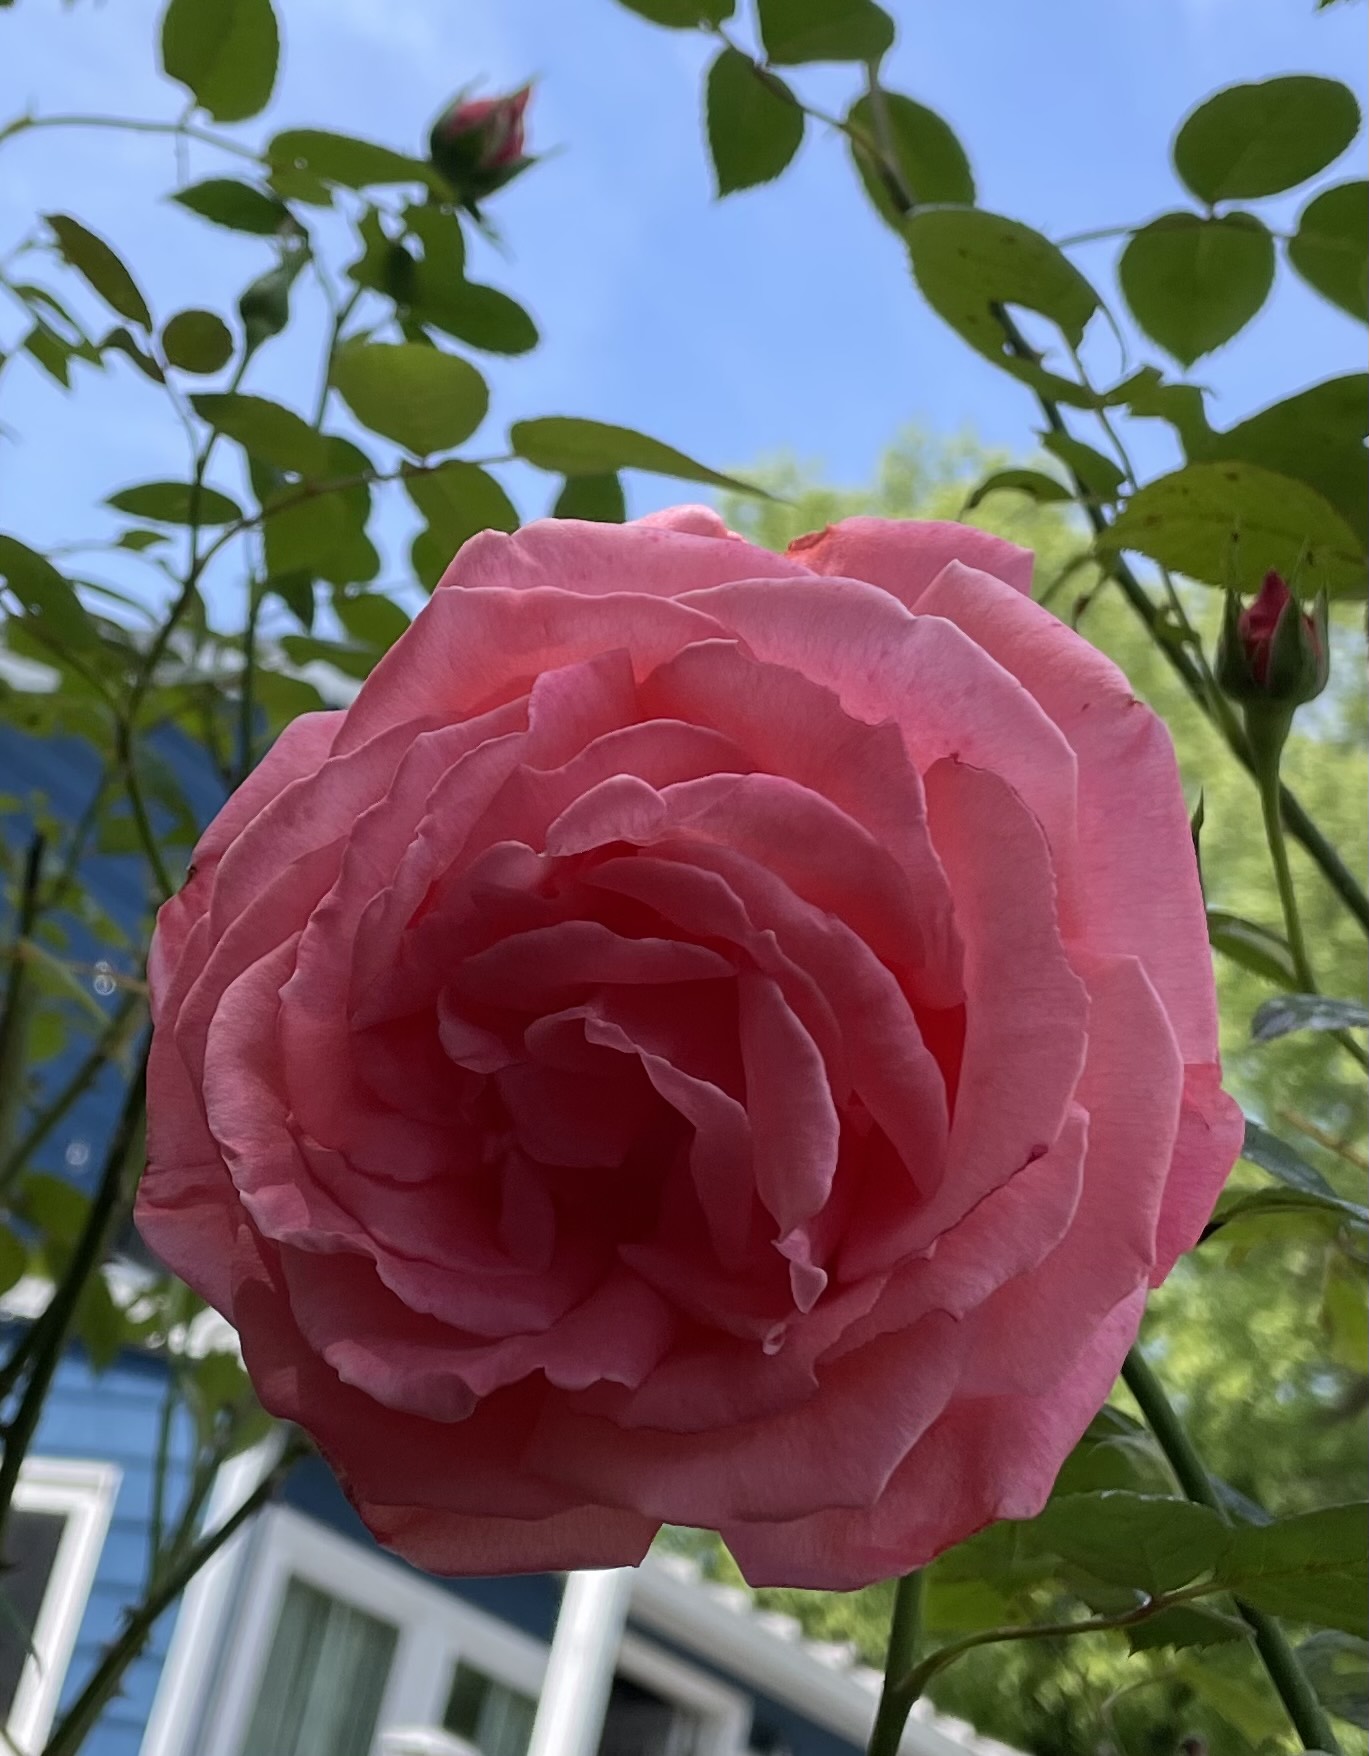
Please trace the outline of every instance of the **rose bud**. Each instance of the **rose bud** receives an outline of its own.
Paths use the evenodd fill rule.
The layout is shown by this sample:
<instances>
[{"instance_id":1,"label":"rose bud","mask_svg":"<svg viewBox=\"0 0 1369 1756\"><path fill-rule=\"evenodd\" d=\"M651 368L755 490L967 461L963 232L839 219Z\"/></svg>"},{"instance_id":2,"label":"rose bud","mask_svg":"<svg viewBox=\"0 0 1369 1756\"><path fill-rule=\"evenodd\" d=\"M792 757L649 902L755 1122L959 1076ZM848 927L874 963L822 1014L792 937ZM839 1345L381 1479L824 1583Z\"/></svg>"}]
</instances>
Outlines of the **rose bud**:
<instances>
[{"instance_id":1,"label":"rose bud","mask_svg":"<svg viewBox=\"0 0 1369 1756\"><path fill-rule=\"evenodd\" d=\"M1218 680L1228 696L1248 707L1269 706L1285 713L1315 698L1325 688L1330 670L1326 597L1320 594L1311 615L1301 610L1280 573L1267 572L1257 598L1243 610L1235 592L1228 593L1217 663Z\"/></svg>"},{"instance_id":2,"label":"rose bud","mask_svg":"<svg viewBox=\"0 0 1369 1756\"><path fill-rule=\"evenodd\" d=\"M534 161L525 153L523 116L531 95L531 85L501 97L473 100L460 97L445 109L431 129L429 146L432 163L451 184L463 204L472 207L509 182Z\"/></svg>"}]
</instances>

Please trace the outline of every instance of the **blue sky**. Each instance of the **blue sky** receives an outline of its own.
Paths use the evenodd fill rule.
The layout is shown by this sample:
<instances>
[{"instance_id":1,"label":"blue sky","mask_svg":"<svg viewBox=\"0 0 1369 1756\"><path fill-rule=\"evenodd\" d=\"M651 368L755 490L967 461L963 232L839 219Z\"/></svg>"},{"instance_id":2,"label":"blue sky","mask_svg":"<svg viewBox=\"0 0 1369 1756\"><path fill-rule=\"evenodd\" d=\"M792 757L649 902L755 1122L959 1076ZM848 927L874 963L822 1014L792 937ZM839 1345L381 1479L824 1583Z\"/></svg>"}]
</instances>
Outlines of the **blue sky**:
<instances>
[{"instance_id":1,"label":"blue sky","mask_svg":"<svg viewBox=\"0 0 1369 1756\"><path fill-rule=\"evenodd\" d=\"M740 467L770 452L793 451L846 483L868 479L883 446L907 422L1029 453L1035 412L1028 395L971 354L919 303L897 243L864 202L838 139L812 127L797 162L778 183L715 203L700 132L700 77L712 51L692 35L655 29L611 0L277 0L286 35L282 77L268 114L238 131L253 142L283 125L325 125L415 149L450 92L472 80L496 90L537 78L530 139L547 160L499 197L495 212L507 245L478 269L527 303L543 329L543 346L522 360L488 362L494 397L487 450L498 450L501 424L524 415L571 412L639 426L717 465ZM1175 124L1192 105L1221 84L1288 71L1327 72L1363 88L1365 8L1352 0L1315 14L1311 0L974 0L892 0L901 31L886 81L942 111L968 145L984 204L1059 236L1151 216L1183 203L1166 154ZM55 131L31 134L0 149L0 254L25 234L36 211L67 207L103 231L134 266L160 315L234 292L267 262L263 243L222 234L159 199L178 177L167 140ZM103 374L83 370L70 399L20 361L0 378L0 421L21 443L0 445L0 526L47 543L105 528L91 506L117 485L183 471L183 438L155 391L120 364ZM81 110L170 118L179 100L154 67L157 6L146 0L23 0L0 15L0 112ZM1236 343L1201 364L1194 376L1214 389L1217 424L1363 360L1363 330L1281 272L1276 298ZM249 386L303 406L311 400L316 357L304 344L276 343L259 357ZM853 72L797 69L795 83L831 109L854 96ZM683 496L676 485L637 477L630 500L638 512ZM192 179L230 169L221 156L196 148L187 166ZM514 487L529 514L546 502L546 485L528 479ZM1078 257L1106 285L1114 244ZM1292 219L1298 197L1261 206L1272 224ZM1099 338L1100 371L1117 366L1116 345ZM1362 174L1362 135L1340 173ZM0 314L0 344L16 339L13 312Z\"/></svg>"}]
</instances>

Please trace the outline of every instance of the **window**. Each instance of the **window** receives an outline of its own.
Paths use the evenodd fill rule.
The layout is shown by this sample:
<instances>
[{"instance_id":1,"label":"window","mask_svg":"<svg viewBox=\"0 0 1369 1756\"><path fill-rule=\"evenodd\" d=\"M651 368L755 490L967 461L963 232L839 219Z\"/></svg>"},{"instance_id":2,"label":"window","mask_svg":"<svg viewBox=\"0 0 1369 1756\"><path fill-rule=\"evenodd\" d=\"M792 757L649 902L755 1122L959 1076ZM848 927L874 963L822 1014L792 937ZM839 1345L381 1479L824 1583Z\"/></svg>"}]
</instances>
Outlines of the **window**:
<instances>
[{"instance_id":1,"label":"window","mask_svg":"<svg viewBox=\"0 0 1369 1756\"><path fill-rule=\"evenodd\" d=\"M597 1756L700 1756L702 1728L698 1716L662 1695L619 1673L614 1677Z\"/></svg>"},{"instance_id":2,"label":"window","mask_svg":"<svg viewBox=\"0 0 1369 1756\"><path fill-rule=\"evenodd\" d=\"M525 1756L546 1660L546 1646L386 1556L288 1507L273 1507L257 1518L234 1590L237 1616L214 1653L201 1652L197 1667L205 1683L194 1740L182 1746L200 1756L381 1756L381 1752L434 1750L443 1731L489 1756Z\"/></svg>"},{"instance_id":3,"label":"window","mask_svg":"<svg viewBox=\"0 0 1369 1756\"><path fill-rule=\"evenodd\" d=\"M113 1465L38 1458L27 1461L16 1488L7 1538L7 1570L0 1574L0 1723L12 1744L23 1750L41 1745L49 1732L98 1563L119 1481L119 1472Z\"/></svg>"},{"instance_id":4,"label":"window","mask_svg":"<svg viewBox=\"0 0 1369 1756\"><path fill-rule=\"evenodd\" d=\"M467 1739L484 1756L525 1756L530 1743L537 1706L536 1699L494 1679L476 1666L463 1659L457 1663L442 1727Z\"/></svg>"},{"instance_id":5,"label":"window","mask_svg":"<svg viewBox=\"0 0 1369 1756\"><path fill-rule=\"evenodd\" d=\"M242 1747L242 1756L368 1756L398 1639L397 1627L293 1577L288 1582L274 1628L270 1653Z\"/></svg>"}]
</instances>

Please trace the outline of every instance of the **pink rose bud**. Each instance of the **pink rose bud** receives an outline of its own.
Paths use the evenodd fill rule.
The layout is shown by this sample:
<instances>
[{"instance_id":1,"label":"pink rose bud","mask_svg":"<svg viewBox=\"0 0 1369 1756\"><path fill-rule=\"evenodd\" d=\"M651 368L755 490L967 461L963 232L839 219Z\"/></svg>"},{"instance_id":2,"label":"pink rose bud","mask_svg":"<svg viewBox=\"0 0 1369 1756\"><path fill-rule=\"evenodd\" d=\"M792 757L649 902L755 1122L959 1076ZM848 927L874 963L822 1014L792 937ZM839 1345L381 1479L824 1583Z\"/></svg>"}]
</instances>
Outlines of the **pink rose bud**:
<instances>
[{"instance_id":1,"label":"pink rose bud","mask_svg":"<svg viewBox=\"0 0 1369 1756\"><path fill-rule=\"evenodd\" d=\"M473 205L504 185L533 162L525 153L523 116L532 95L530 84L506 96L470 100L458 97L438 118L430 133L430 155L433 163L452 185L464 204Z\"/></svg>"},{"instance_id":2,"label":"pink rose bud","mask_svg":"<svg viewBox=\"0 0 1369 1756\"><path fill-rule=\"evenodd\" d=\"M1321 694L1330 673L1325 598L1319 599L1312 614L1301 610L1283 577L1272 569L1265 575L1258 597L1243 610L1235 593L1229 594L1218 652L1217 675L1228 696L1249 706L1277 708L1283 714Z\"/></svg>"}]
</instances>

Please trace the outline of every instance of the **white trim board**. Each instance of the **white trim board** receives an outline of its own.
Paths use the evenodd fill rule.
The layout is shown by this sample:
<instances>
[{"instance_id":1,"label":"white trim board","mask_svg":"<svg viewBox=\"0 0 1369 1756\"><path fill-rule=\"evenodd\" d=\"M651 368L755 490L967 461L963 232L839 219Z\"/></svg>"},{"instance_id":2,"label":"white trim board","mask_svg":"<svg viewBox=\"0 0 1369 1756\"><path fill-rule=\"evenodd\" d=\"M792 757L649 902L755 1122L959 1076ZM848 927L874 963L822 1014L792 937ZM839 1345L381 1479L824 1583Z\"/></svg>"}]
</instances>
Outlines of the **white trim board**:
<instances>
[{"instance_id":1,"label":"white trim board","mask_svg":"<svg viewBox=\"0 0 1369 1756\"><path fill-rule=\"evenodd\" d=\"M7 1725L8 1738L22 1755L39 1750L50 1732L106 1536L122 1473L115 1464L103 1462L30 1457L22 1467L13 1502L17 1511L63 1516L65 1521L32 1634L32 1651L22 1671Z\"/></svg>"}]
</instances>

